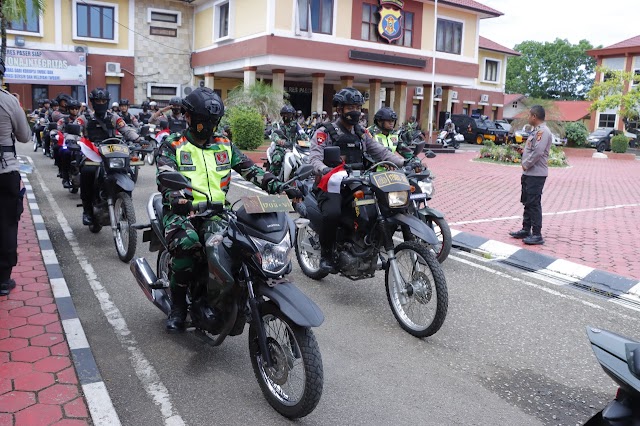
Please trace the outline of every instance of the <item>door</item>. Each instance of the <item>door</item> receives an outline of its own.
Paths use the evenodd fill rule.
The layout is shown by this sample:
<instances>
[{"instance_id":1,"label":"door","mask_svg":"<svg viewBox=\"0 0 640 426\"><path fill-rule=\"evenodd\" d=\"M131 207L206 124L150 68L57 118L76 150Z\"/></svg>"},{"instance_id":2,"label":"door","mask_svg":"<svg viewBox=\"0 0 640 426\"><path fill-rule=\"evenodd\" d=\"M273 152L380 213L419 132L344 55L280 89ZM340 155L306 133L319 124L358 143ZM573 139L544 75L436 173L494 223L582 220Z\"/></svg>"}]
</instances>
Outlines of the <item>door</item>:
<instances>
[{"instance_id":1,"label":"door","mask_svg":"<svg viewBox=\"0 0 640 426\"><path fill-rule=\"evenodd\" d=\"M40 85L32 85L32 110L36 109L38 106L38 100L43 99L47 99L49 98L48 91L48 86Z\"/></svg>"}]
</instances>

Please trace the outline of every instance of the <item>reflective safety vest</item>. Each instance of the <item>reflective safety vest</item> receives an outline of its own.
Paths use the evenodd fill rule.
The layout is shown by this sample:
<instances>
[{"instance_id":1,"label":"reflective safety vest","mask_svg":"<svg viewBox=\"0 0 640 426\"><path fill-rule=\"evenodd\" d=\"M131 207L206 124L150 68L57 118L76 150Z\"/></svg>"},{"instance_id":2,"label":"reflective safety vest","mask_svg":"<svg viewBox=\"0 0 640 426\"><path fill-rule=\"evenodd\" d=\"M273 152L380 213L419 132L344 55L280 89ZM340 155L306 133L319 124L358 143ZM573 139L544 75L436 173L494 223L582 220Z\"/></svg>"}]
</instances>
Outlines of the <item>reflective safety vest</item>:
<instances>
[{"instance_id":1,"label":"reflective safety vest","mask_svg":"<svg viewBox=\"0 0 640 426\"><path fill-rule=\"evenodd\" d=\"M387 136L380 132L374 135L375 140L380 143L392 152L396 152L399 140L398 134L391 133Z\"/></svg>"},{"instance_id":2,"label":"reflective safety vest","mask_svg":"<svg viewBox=\"0 0 640 426\"><path fill-rule=\"evenodd\" d=\"M215 137L211 145L201 148L189 142L186 137L182 137L171 144L176 148L176 159L179 172L190 179L192 187L207 193L212 202L224 202L231 179L232 146L229 140L223 137ZM208 200L203 194L193 191L194 204Z\"/></svg>"}]
</instances>

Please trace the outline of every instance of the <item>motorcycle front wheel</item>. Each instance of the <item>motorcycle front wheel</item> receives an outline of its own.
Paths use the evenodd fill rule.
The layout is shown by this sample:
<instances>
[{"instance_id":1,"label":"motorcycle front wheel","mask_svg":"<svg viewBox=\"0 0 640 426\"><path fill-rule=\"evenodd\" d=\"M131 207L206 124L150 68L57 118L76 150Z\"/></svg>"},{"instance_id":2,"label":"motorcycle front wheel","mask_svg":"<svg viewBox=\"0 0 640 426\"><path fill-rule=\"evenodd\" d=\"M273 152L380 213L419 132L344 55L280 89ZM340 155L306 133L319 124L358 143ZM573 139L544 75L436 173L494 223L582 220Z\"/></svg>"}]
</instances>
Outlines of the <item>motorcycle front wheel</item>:
<instances>
[{"instance_id":1,"label":"motorcycle front wheel","mask_svg":"<svg viewBox=\"0 0 640 426\"><path fill-rule=\"evenodd\" d=\"M298 326L283 314L273 302L265 302L261 308L261 320L266 336L269 353L273 366L267 367L263 359L258 342L258 331L252 321L248 332L250 356L254 373L264 395L270 405L280 414L290 419L296 419L306 416L314 410L320 399L323 388L323 367L320 351L314 335L310 328Z\"/></svg>"},{"instance_id":2,"label":"motorcycle front wheel","mask_svg":"<svg viewBox=\"0 0 640 426\"><path fill-rule=\"evenodd\" d=\"M296 235L295 250L298 263L306 276L315 280L319 280L327 276L329 274L320 270L320 252L319 241L317 233L310 228L310 226L296 229Z\"/></svg>"},{"instance_id":3,"label":"motorcycle front wheel","mask_svg":"<svg viewBox=\"0 0 640 426\"><path fill-rule=\"evenodd\" d=\"M131 226L136 222L134 207L130 196L125 192L120 192L117 195L114 205L114 209L116 226L114 240L118 256L122 262L129 262L135 254L137 241L137 230Z\"/></svg>"},{"instance_id":4,"label":"motorcycle front wheel","mask_svg":"<svg viewBox=\"0 0 640 426\"><path fill-rule=\"evenodd\" d=\"M433 229L439 241L439 244L434 246L430 244L430 247L433 251L439 263L443 263L447 258L450 252L452 245L452 238L450 229L447 221L443 218L432 218L426 217L426 225Z\"/></svg>"},{"instance_id":5,"label":"motorcycle front wheel","mask_svg":"<svg viewBox=\"0 0 640 426\"><path fill-rule=\"evenodd\" d=\"M32 138L33 142L33 152L37 152L38 148L39 147L37 138L35 134L35 132Z\"/></svg>"},{"instance_id":6,"label":"motorcycle front wheel","mask_svg":"<svg viewBox=\"0 0 640 426\"><path fill-rule=\"evenodd\" d=\"M417 337L427 337L436 333L441 327L444 322L448 308L448 296L445 276L439 264L433 254L423 245L416 242L404 242L395 247L395 261L390 261L385 272L385 283L388 301L394 316L402 328L410 334ZM396 278L393 267L397 268L399 283Z\"/></svg>"}]
</instances>

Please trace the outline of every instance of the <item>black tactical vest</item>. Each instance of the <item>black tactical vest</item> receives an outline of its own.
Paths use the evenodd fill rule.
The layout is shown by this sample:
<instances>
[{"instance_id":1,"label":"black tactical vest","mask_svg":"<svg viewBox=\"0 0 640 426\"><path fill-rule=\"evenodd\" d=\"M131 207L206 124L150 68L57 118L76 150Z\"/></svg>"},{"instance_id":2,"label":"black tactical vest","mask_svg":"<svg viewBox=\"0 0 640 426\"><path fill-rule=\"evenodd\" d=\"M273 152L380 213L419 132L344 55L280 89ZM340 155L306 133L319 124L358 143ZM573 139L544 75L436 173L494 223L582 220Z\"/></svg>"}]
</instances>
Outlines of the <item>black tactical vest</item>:
<instances>
[{"instance_id":1,"label":"black tactical vest","mask_svg":"<svg viewBox=\"0 0 640 426\"><path fill-rule=\"evenodd\" d=\"M187 128L187 123L185 119L177 119L172 116L168 120L169 125L169 129L171 133L180 133L184 132Z\"/></svg>"},{"instance_id":2,"label":"black tactical vest","mask_svg":"<svg viewBox=\"0 0 640 426\"><path fill-rule=\"evenodd\" d=\"M140 112L138 115L138 120L143 124L148 124L148 122L152 114L151 112Z\"/></svg>"},{"instance_id":3,"label":"black tactical vest","mask_svg":"<svg viewBox=\"0 0 640 426\"><path fill-rule=\"evenodd\" d=\"M91 118L88 122L86 126L86 133L89 140L94 143L100 143L104 140L110 138L115 137L115 129L108 115L104 121L96 118Z\"/></svg>"},{"instance_id":4,"label":"black tactical vest","mask_svg":"<svg viewBox=\"0 0 640 426\"><path fill-rule=\"evenodd\" d=\"M132 125L132 121L133 122L131 114L128 111L127 113L123 115L121 113L121 116L127 125Z\"/></svg>"},{"instance_id":5,"label":"black tactical vest","mask_svg":"<svg viewBox=\"0 0 640 426\"><path fill-rule=\"evenodd\" d=\"M341 156L345 157L345 164L357 164L363 162L362 141L362 130L359 126L355 126L355 134L343 130L342 134L339 136L333 123L324 123L323 125L330 135L332 141L332 145L340 147L340 152Z\"/></svg>"}]
</instances>

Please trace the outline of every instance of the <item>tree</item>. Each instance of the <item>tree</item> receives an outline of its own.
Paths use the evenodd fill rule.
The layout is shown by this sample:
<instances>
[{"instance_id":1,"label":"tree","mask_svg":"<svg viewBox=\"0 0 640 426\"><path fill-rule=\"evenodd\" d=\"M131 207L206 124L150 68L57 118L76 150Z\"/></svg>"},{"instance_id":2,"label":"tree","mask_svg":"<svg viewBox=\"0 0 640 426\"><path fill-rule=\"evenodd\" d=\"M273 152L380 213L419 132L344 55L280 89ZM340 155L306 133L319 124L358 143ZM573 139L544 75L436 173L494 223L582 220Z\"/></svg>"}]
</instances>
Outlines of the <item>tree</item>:
<instances>
[{"instance_id":1,"label":"tree","mask_svg":"<svg viewBox=\"0 0 640 426\"><path fill-rule=\"evenodd\" d=\"M229 94L225 103L228 107L241 106L246 106L255 108L262 116L267 117L273 122L279 120L280 116L280 110L284 104L283 92L277 90L270 85L257 80L255 83L247 87L241 85L232 90Z\"/></svg>"},{"instance_id":2,"label":"tree","mask_svg":"<svg viewBox=\"0 0 640 426\"><path fill-rule=\"evenodd\" d=\"M568 100L584 99L591 86L596 62L594 58L585 53L594 47L586 40L582 40L576 45L571 44L565 39L556 39L553 43L548 42L526 41L516 45L514 49L522 54L518 57L509 57L508 62L506 81L506 92L523 94L529 97L545 99Z\"/></svg>"},{"instance_id":3,"label":"tree","mask_svg":"<svg viewBox=\"0 0 640 426\"><path fill-rule=\"evenodd\" d=\"M640 84L640 75L630 72L611 70L600 66L597 70L605 76L604 80L595 82L588 94L588 98L592 101L591 111L614 109L619 110L618 114L626 121L638 120L640 113ZM630 83L636 83L626 93L624 89Z\"/></svg>"},{"instance_id":4,"label":"tree","mask_svg":"<svg viewBox=\"0 0 640 426\"><path fill-rule=\"evenodd\" d=\"M0 51L0 57L4 60L6 56L6 39L7 21L23 21L28 18L27 14L29 1L32 6L33 15L38 16L45 11L46 0L0 0L0 36L1 40Z\"/></svg>"}]
</instances>

